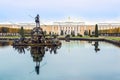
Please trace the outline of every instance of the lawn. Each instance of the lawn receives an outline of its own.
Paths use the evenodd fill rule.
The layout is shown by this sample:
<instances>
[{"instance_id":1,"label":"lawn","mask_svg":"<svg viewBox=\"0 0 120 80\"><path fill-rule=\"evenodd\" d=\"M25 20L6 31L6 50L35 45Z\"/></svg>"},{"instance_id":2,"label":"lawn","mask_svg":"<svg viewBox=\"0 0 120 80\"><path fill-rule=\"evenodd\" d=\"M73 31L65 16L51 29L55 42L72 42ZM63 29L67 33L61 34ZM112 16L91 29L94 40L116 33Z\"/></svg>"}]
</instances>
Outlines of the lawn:
<instances>
[{"instance_id":1,"label":"lawn","mask_svg":"<svg viewBox=\"0 0 120 80\"><path fill-rule=\"evenodd\" d=\"M72 37L71 35L71 38L81 38L94 39L99 39L99 38L111 40L118 41L120 41L120 37L112 37L114 36L110 37L106 36L94 37L85 36L81 37L77 36ZM0 36L0 38L21 38L18 36ZM65 36L58 36L58 38L65 38ZM47 38L50 38L50 36L47 36Z\"/></svg>"},{"instance_id":2,"label":"lawn","mask_svg":"<svg viewBox=\"0 0 120 80\"><path fill-rule=\"evenodd\" d=\"M120 41L120 37L104 37L104 38L109 40Z\"/></svg>"}]
</instances>

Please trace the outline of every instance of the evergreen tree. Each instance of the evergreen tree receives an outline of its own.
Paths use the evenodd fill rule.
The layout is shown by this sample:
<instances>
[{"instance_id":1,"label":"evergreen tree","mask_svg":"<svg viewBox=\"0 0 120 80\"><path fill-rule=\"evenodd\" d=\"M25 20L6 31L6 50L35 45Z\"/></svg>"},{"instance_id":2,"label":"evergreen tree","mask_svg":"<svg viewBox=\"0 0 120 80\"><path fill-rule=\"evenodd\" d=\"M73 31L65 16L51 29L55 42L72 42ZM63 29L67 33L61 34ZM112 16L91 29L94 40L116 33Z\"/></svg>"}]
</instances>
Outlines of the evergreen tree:
<instances>
[{"instance_id":1,"label":"evergreen tree","mask_svg":"<svg viewBox=\"0 0 120 80\"><path fill-rule=\"evenodd\" d=\"M23 25L20 30L20 35L23 39L25 37L24 32L24 30Z\"/></svg>"},{"instance_id":2,"label":"evergreen tree","mask_svg":"<svg viewBox=\"0 0 120 80\"><path fill-rule=\"evenodd\" d=\"M99 36L98 31L98 25L96 23L95 28L95 37L98 37Z\"/></svg>"},{"instance_id":3,"label":"evergreen tree","mask_svg":"<svg viewBox=\"0 0 120 80\"><path fill-rule=\"evenodd\" d=\"M89 36L91 36L91 30L89 30Z\"/></svg>"}]
</instances>

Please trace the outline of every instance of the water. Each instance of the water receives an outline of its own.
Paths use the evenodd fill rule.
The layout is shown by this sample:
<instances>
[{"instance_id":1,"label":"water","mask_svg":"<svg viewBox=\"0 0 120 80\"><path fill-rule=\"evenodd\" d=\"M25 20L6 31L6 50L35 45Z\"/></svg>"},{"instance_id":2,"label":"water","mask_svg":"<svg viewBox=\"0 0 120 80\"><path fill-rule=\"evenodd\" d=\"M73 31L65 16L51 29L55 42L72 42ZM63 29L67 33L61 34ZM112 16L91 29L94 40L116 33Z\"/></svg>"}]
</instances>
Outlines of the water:
<instances>
[{"instance_id":1,"label":"water","mask_svg":"<svg viewBox=\"0 0 120 80\"><path fill-rule=\"evenodd\" d=\"M103 42L96 42L76 41L72 41L68 42L62 41L62 47L56 50L56 48L52 48L53 52L52 50L50 54L50 49L44 48L30 47L26 47L23 51L23 48L16 49L9 45L1 46L0 49L0 80L120 80L120 48L111 44ZM33 54L41 51L43 51L39 49L44 49L45 51L46 49L45 54ZM39 63L40 61L40 65Z\"/></svg>"}]
</instances>

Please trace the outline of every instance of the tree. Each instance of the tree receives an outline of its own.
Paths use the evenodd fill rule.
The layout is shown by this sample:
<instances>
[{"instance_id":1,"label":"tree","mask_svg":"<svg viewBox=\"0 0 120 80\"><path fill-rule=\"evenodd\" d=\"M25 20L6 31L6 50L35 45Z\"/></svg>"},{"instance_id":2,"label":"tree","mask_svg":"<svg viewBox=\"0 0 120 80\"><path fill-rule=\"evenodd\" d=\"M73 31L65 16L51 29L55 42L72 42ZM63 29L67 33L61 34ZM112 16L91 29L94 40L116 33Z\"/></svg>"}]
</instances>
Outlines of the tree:
<instances>
[{"instance_id":1,"label":"tree","mask_svg":"<svg viewBox=\"0 0 120 80\"><path fill-rule=\"evenodd\" d=\"M74 38L75 35L75 31L71 31L71 34Z\"/></svg>"},{"instance_id":2,"label":"tree","mask_svg":"<svg viewBox=\"0 0 120 80\"><path fill-rule=\"evenodd\" d=\"M89 34L87 35L91 36L91 30L89 30Z\"/></svg>"},{"instance_id":3,"label":"tree","mask_svg":"<svg viewBox=\"0 0 120 80\"><path fill-rule=\"evenodd\" d=\"M64 35L64 33L62 29L60 35Z\"/></svg>"},{"instance_id":4,"label":"tree","mask_svg":"<svg viewBox=\"0 0 120 80\"><path fill-rule=\"evenodd\" d=\"M95 31L92 31L92 35L95 35Z\"/></svg>"},{"instance_id":5,"label":"tree","mask_svg":"<svg viewBox=\"0 0 120 80\"><path fill-rule=\"evenodd\" d=\"M52 33L52 32L50 30L49 35L50 37Z\"/></svg>"},{"instance_id":6,"label":"tree","mask_svg":"<svg viewBox=\"0 0 120 80\"><path fill-rule=\"evenodd\" d=\"M88 31L86 29L84 32L84 35L88 35Z\"/></svg>"},{"instance_id":7,"label":"tree","mask_svg":"<svg viewBox=\"0 0 120 80\"><path fill-rule=\"evenodd\" d=\"M99 36L98 31L98 25L96 23L95 28L95 37L98 37Z\"/></svg>"},{"instance_id":8,"label":"tree","mask_svg":"<svg viewBox=\"0 0 120 80\"><path fill-rule=\"evenodd\" d=\"M7 33L9 29L6 27L2 27L1 32L3 33Z\"/></svg>"},{"instance_id":9,"label":"tree","mask_svg":"<svg viewBox=\"0 0 120 80\"><path fill-rule=\"evenodd\" d=\"M23 25L20 30L20 35L23 39L25 37L24 32L24 30Z\"/></svg>"},{"instance_id":10,"label":"tree","mask_svg":"<svg viewBox=\"0 0 120 80\"><path fill-rule=\"evenodd\" d=\"M46 37L47 33L47 32L45 31L43 32Z\"/></svg>"},{"instance_id":11,"label":"tree","mask_svg":"<svg viewBox=\"0 0 120 80\"><path fill-rule=\"evenodd\" d=\"M79 33L77 33L77 36L81 37L83 36Z\"/></svg>"}]
</instances>

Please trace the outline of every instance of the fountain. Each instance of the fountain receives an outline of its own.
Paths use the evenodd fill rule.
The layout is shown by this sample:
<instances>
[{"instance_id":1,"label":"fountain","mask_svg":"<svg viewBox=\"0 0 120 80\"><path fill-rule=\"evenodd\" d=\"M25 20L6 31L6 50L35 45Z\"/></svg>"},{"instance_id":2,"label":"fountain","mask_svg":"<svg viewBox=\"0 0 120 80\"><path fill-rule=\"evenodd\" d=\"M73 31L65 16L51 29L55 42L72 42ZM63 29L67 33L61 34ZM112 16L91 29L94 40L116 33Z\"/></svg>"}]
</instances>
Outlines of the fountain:
<instances>
[{"instance_id":1,"label":"fountain","mask_svg":"<svg viewBox=\"0 0 120 80\"><path fill-rule=\"evenodd\" d=\"M39 70L41 66L40 67L40 62L41 62L44 56L46 51L50 51L50 53L54 52L55 55L57 52L57 48L58 50L61 46L61 43L56 36L50 38L46 38L46 36L45 36L43 31L41 27L40 26L39 15L38 15L35 17L36 27L33 28L31 32L31 37L29 38L25 38L22 34L20 38L21 39L14 40L13 44L13 48L15 48L15 50L16 50L20 53L25 53L25 49L30 50L31 56L33 57L33 61L36 62L35 71L38 75L39 74Z\"/></svg>"},{"instance_id":2,"label":"fountain","mask_svg":"<svg viewBox=\"0 0 120 80\"><path fill-rule=\"evenodd\" d=\"M13 42L13 46L57 46L61 45L61 43L58 39L57 37L46 38L46 36L45 36L43 31L41 27L40 26L39 15L38 15L35 17L36 27L33 28L31 32L31 37L30 38L26 38L22 37L20 39L16 40Z\"/></svg>"}]
</instances>

